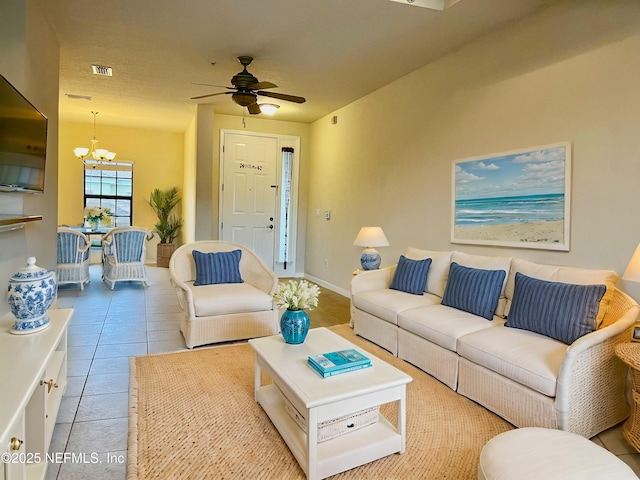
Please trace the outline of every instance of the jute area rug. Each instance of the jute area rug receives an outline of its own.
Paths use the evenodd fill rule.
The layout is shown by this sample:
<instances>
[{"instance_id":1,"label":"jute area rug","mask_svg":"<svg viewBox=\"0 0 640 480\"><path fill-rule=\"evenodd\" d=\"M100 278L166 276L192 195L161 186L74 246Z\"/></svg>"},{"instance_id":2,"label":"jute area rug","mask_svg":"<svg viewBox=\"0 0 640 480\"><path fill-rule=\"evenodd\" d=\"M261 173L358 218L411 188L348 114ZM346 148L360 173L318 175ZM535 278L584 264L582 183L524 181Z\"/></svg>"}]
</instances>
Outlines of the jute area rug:
<instances>
[{"instance_id":1,"label":"jute area rug","mask_svg":"<svg viewBox=\"0 0 640 480\"><path fill-rule=\"evenodd\" d=\"M133 358L131 362L130 406L127 479L305 479L304 473L275 428L254 398L254 354L250 346L245 343L190 351ZM492 437L513 427L504 420L450 389L420 370L354 334L347 324L330 328L355 344L410 375L414 379L407 387L407 430L406 453L392 455L332 477L338 479L456 479L477 479L477 467L482 446ZM397 412L395 404L382 406L381 412L395 423Z\"/></svg>"}]
</instances>

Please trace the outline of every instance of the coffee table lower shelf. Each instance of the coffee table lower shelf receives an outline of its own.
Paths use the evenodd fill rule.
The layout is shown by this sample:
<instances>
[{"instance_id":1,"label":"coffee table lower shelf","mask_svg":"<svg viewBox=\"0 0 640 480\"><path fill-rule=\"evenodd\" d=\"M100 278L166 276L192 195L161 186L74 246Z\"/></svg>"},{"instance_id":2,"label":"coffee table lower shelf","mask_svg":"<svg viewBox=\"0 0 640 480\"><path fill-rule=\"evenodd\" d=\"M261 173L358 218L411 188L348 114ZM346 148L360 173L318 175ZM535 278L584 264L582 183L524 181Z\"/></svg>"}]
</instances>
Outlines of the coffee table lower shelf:
<instances>
[{"instance_id":1,"label":"coffee table lower shelf","mask_svg":"<svg viewBox=\"0 0 640 480\"><path fill-rule=\"evenodd\" d=\"M317 447L317 458L315 468L309 468L309 456L311 448L307 441L307 435L290 416L286 409L282 394L275 385L271 384L261 387L256 393L256 399L265 411L285 442L308 477L321 479L373 461L394 453L403 452L402 436L394 426L381 415L378 422L321 443L317 443L317 439L312 440L314 451Z\"/></svg>"}]
</instances>

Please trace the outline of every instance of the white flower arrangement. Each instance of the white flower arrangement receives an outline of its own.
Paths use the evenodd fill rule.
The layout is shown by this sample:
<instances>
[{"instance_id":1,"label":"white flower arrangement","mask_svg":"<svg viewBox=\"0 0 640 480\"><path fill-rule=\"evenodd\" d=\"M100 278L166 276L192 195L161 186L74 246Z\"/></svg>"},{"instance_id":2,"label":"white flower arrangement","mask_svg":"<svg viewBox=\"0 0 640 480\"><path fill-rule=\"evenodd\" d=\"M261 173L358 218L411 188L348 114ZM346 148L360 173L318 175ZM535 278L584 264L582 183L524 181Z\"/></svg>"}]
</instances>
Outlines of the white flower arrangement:
<instances>
[{"instance_id":1,"label":"white flower arrangement","mask_svg":"<svg viewBox=\"0 0 640 480\"><path fill-rule=\"evenodd\" d=\"M318 296L320 293L319 288L316 284L311 284L304 280L297 281L292 280L287 283L280 283L276 289L273 296L274 300L279 307L284 307L290 310L303 310L305 309L312 310L318 306Z\"/></svg>"},{"instance_id":2,"label":"white flower arrangement","mask_svg":"<svg viewBox=\"0 0 640 480\"><path fill-rule=\"evenodd\" d=\"M84 218L89 222L99 222L106 225L111 223L111 211L109 208L94 206L87 206L84 210Z\"/></svg>"}]
</instances>

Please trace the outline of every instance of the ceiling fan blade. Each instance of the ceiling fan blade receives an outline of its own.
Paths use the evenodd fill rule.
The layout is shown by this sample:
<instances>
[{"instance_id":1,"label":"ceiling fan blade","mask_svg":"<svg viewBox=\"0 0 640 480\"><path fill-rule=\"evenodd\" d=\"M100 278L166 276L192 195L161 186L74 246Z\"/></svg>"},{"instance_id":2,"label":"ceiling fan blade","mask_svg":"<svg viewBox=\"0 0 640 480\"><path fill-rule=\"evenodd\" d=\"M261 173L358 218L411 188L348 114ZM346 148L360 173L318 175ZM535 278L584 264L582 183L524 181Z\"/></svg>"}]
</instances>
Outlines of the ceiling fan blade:
<instances>
[{"instance_id":1,"label":"ceiling fan blade","mask_svg":"<svg viewBox=\"0 0 640 480\"><path fill-rule=\"evenodd\" d=\"M248 88L255 90L262 89L277 88L277 85L273 84L273 83L265 81L261 82L249 85Z\"/></svg>"},{"instance_id":2,"label":"ceiling fan blade","mask_svg":"<svg viewBox=\"0 0 640 480\"><path fill-rule=\"evenodd\" d=\"M250 114L254 115L255 114L260 114L261 112L259 105L256 103L255 103L248 105L247 108Z\"/></svg>"},{"instance_id":3,"label":"ceiling fan blade","mask_svg":"<svg viewBox=\"0 0 640 480\"><path fill-rule=\"evenodd\" d=\"M257 94L263 96L274 98L287 101L298 103L303 103L307 100L303 97L300 97L291 95L274 92L270 92L258 91Z\"/></svg>"},{"instance_id":4,"label":"ceiling fan blade","mask_svg":"<svg viewBox=\"0 0 640 480\"><path fill-rule=\"evenodd\" d=\"M220 92L216 93L204 95L193 97L190 98L192 99L198 99L210 97L219 95L235 93L233 92Z\"/></svg>"},{"instance_id":5,"label":"ceiling fan blade","mask_svg":"<svg viewBox=\"0 0 640 480\"><path fill-rule=\"evenodd\" d=\"M225 86L221 85L213 84L202 83L194 82L190 82L191 85L203 86L214 87L230 89L234 89L234 87Z\"/></svg>"}]
</instances>

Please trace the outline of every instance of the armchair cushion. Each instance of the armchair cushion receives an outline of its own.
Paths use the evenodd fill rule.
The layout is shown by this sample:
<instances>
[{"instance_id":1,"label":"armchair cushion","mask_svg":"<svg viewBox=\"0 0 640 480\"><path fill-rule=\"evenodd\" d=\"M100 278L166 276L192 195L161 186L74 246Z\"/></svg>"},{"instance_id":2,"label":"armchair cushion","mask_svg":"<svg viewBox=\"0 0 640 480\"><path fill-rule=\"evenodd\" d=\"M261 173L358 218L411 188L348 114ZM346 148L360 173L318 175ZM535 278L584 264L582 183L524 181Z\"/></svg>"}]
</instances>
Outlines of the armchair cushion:
<instances>
[{"instance_id":1,"label":"armchair cushion","mask_svg":"<svg viewBox=\"0 0 640 480\"><path fill-rule=\"evenodd\" d=\"M208 317L218 315L227 315L237 313L257 312L271 310L273 307L273 300L271 296L247 283L237 283L213 284L196 288L195 283L187 282L186 284L193 296L193 303L196 317Z\"/></svg>"},{"instance_id":2,"label":"armchair cushion","mask_svg":"<svg viewBox=\"0 0 640 480\"><path fill-rule=\"evenodd\" d=\"M192 251L196 269L196 278L193 285L198 286L218 284L224 284L243 283L239 268L242 251L238 249L230 252L211 252L205 253L195 250Z\"/></svg>"}]
</instances>

